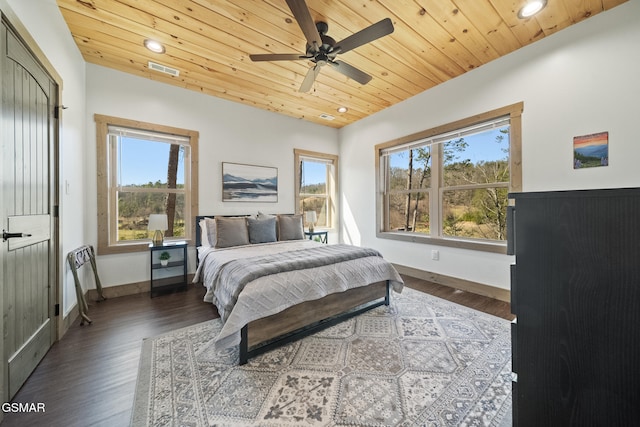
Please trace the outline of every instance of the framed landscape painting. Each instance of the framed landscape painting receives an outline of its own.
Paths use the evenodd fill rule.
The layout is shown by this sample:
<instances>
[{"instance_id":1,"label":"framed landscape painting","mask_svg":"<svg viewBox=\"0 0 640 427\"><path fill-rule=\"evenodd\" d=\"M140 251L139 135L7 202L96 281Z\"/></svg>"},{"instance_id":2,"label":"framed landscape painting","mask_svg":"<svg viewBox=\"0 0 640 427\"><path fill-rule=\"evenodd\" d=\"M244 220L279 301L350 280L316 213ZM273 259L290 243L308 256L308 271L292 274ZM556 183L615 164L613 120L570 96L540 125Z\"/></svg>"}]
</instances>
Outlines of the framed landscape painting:
<instances>
[{"instance_id":1,"label":"framed landscape painting","mask_svg":"<svg viewBox=\"0 0 640 427\"><path fill-rule=\"evenodd\" d=\"M234 163L222 162L222 168L223 180L222 178L223 201L275 202L278 202L278 177L277 168Z\"/></svg>"},{"instance_id":2,"label":"framed landscape painting","mask_svg":"<svg viewBox=\"0 0 640 427\"><path fill-rule=\"evenodd\" d=\"M574 149L574 169L578 169L602 166L608 166L608 132L602 132L594 134L573 137Z\"/></svg>"}]
</instances>

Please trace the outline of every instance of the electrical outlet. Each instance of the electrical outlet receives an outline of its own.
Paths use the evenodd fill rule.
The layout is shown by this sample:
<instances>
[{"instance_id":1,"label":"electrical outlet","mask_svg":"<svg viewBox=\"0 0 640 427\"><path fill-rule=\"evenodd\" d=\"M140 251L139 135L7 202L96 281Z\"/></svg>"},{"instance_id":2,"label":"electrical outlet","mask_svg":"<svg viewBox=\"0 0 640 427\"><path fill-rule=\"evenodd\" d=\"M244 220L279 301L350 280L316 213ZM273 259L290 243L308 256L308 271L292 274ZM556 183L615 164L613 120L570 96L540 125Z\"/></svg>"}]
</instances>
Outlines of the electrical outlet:
<instances>
[{"instance_id":1,"label":"electrical outlet","mask_svg":"<svg viewBox=\"0 0 640 427\"><path fill-rule=\"evenodd\" d=\"M431 259L434 260L439 260L439 251L437 250L432 250L431 253Z\"/></svg>"}]
</instances>

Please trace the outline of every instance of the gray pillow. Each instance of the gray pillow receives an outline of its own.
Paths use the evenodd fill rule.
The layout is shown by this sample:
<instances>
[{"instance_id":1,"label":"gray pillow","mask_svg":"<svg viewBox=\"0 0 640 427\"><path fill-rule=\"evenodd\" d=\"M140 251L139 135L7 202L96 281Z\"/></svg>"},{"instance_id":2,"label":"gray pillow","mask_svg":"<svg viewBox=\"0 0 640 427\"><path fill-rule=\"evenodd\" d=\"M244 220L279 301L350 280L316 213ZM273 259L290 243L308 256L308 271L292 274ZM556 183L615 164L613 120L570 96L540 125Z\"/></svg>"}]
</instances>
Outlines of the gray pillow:
<instances>
[{"instance_id":1,"label":"gray pillow","mask_svg":"<svg viewBox=\"0 0 640 427\"><path fill-rule=\"evenodd\" d=\"M215 219L213 218L205 218L205 227L208 245L206 246L211 246L215 247L216 243L216 226Z\"/></svg>"},{"instance_id":2,"label":"gray pillow","mask_svg":"<svg viewBox=\"0 0 640 427\"><path fill-rule=\"evenodd\" d=\"M256 217L257 219L261 219L276 218L276 215L266 214L260 211L259 211Z\"/></svg>"},{"instance_id":3,"label":"gray pillow","mask_svg":"<svg viewBox=\"0 0 640 427\"><path fill-rule=\"evenodd\" d=\"M304 238L302 215L278 215L278 238L280 241L291 240L300 240Z\"/></svg>"},{"instance_id":4,"label":"gray pillow","mask_svg":"<svg viewBox=\"0 0 640 427\"><path fill-rule=\"evenodd\" d=\"M223 248L244 245L249 245L249 238L246 220L246 218L224 218L218 217L215 218L216 226L216 241L214 247L217 248Z\"/></svg>"},{"instance_id":5,"label":"gray pillow","mask_svg":"<svg viewBox=\"0 0 640 427\"><path fill-rule=\"evenodd\" d=\"M276 217L272 216L264 219L258 219L248 218L247 222L250 244L262 243L273 242L277 241L276 236Z\"/></svg>"}]
</instances>

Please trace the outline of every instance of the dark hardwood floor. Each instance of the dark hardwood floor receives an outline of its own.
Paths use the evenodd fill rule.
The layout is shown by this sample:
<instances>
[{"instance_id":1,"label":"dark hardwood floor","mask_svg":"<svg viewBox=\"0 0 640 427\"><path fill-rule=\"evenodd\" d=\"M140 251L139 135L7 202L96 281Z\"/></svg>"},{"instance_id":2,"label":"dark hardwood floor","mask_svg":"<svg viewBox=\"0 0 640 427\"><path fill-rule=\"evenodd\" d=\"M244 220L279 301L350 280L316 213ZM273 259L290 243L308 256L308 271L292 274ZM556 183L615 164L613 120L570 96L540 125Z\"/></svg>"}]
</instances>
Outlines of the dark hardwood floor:
<instances>
[{"instance_id":1,"label":"dark hardwood floor","mask_svg":"<svg viewBox=\"0 0 640 427\"><path fill-rule=\"evenodd\" d=\"M436 284L423 280L407 276L403 276L406 286L410 287L435 296L499 317L509 320L513 320L516 316L511 313L510 304L506 302L455 289L450 287Z\"/></svg>"},{"instance_id":2,"label":"dark hardwood floor","mask_svg":"<svg viewBox=\"0 0 640 427\"><path fill-rule=\"evenodd\" d=\"M190 285L187 291L165 295L150 299L148 293L115 298L99 303L90 303L89 316L94 322L90 325L80 326L78 320L62 339L54 345L16 396L12 402L45 403L45 413L6 413L0 426L45 426L50 427L129 426L142 340L154 336L180 328L218 317L215 307L203 301L204 287ZM508 303L503 302L404 276L406 286L509 320L513 319Z\"/></svg>"}]
</instances>

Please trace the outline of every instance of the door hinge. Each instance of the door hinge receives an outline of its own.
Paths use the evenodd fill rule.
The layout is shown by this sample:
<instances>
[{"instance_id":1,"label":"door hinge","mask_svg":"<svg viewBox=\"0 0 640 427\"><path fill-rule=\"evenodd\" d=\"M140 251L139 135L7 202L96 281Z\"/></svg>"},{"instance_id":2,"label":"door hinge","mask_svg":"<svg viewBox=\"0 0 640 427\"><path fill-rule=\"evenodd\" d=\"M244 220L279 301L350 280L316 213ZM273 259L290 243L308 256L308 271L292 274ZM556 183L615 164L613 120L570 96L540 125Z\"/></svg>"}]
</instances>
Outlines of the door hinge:
<instances>
[{"instance_id":1,"label":"door hinge","mask_svg":"<svg viewBox=\"0 0 640 427\"><path fill-rule=\"evenodd\" d=\"M54 218L58 218L59 216L59 205L54 205L53 208L53 214Z\"/></svg>"},{"instance_id":2,"label":"door hinge","mask_svg":"<svg viewBox=\"0 0 640 427\"><path fill-rule=\"evenodd\" d=\"M54 309L55 310L54 314L56 317L59 316L60 312L60 304L55 304Z\"/></svg>"}]
</instances>

